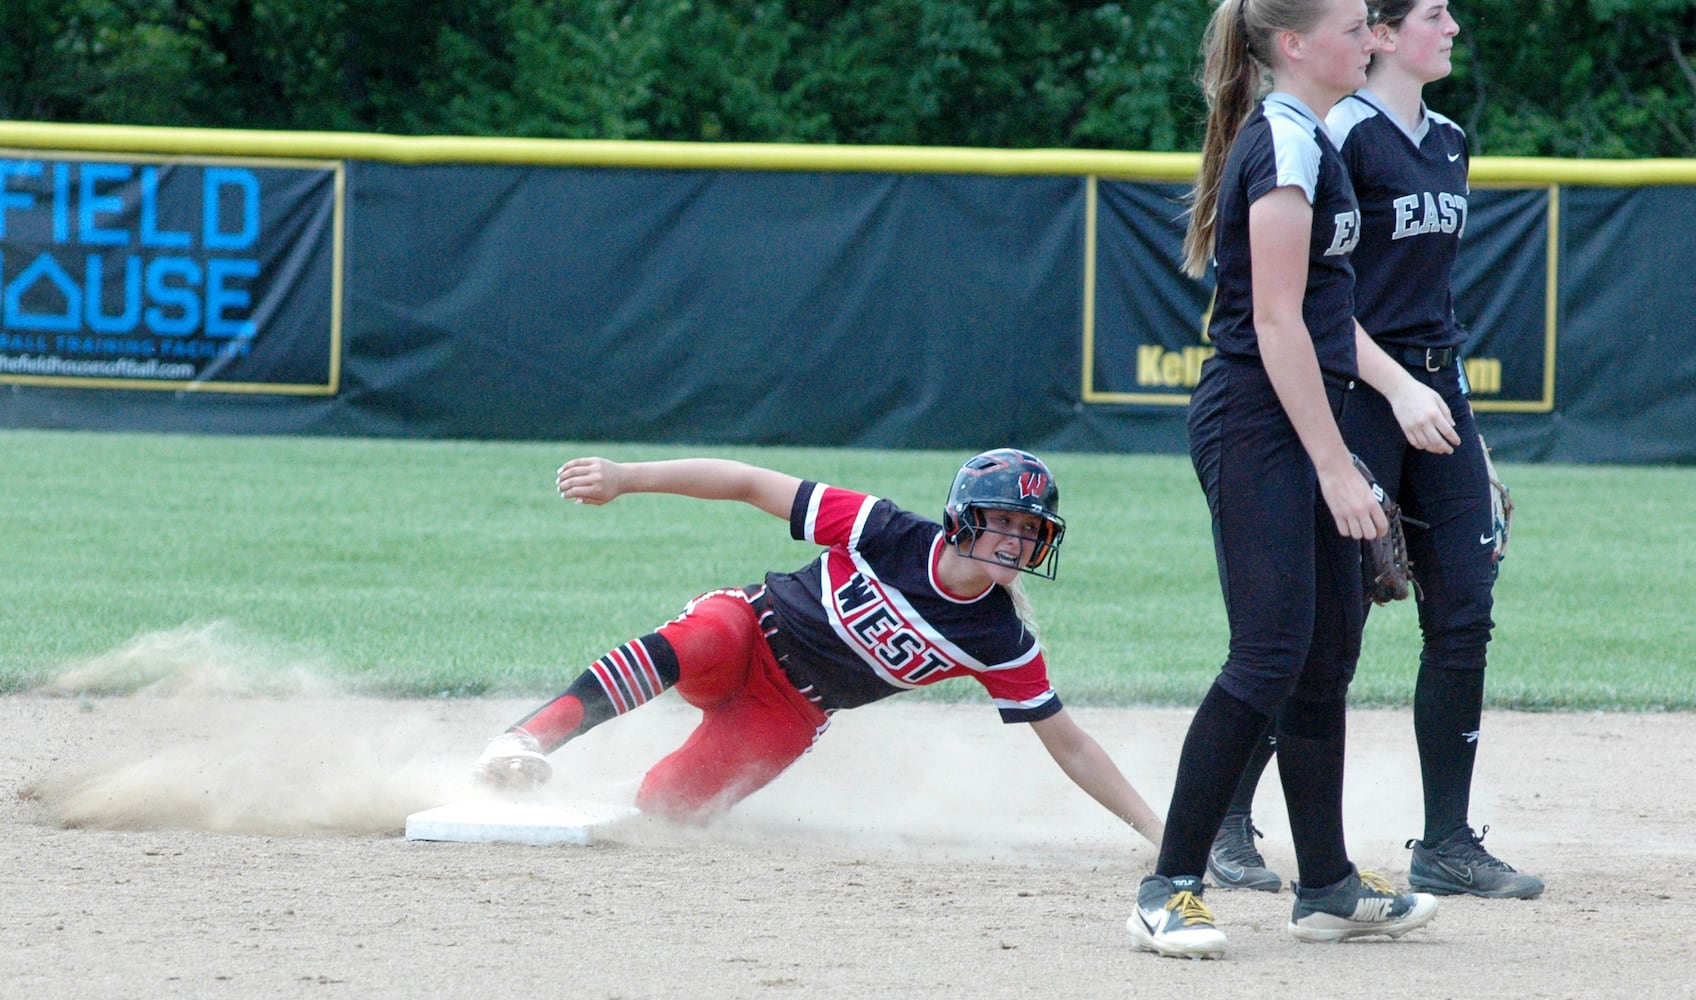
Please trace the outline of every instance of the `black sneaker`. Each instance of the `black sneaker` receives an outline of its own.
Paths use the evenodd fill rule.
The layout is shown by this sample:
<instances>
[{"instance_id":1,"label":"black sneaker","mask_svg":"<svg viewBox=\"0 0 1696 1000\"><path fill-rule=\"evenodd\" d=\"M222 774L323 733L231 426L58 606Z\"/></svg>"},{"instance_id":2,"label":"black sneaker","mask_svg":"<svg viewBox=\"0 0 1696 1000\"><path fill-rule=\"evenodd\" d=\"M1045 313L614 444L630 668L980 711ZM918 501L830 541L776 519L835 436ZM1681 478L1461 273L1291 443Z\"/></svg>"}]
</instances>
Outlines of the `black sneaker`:
<instances>
[{"instance_id":1,"label":"black sneaker","mask_svg":"<svg viewBox=\"0 0 1696 1000\"><path fill-rule=\"evenodd\" d=\"M1351 871L1351 875L1332 886L1313 891L1293 884L1297 896L1287 930L1297 939L1310 942L1334 942L1367 935L1383 934L1396 938L1429 922L1436 913L1437 901L1434 896L1422 893L1399 894L1379 873Z\"/></svg>"},{"instance_id":2,"label":"black sneaker","mask_svg":"<svg viewBox=\"0 0 1696 1000\"><path fill-rule=\"evenodd\" d=\"M1244 888L1277 893L1282 887L1282 877L1266 867L1262 856L1255 847L1254 838L1263 835L1253 826L1250 815L1227 815L1216 835L1208 859L1207 869L1215 884L1223 888Z\"/></svg>"},{"instance_id":3,"label":"black sneaker","mask_svg":"<svg viewBox=\"0 0 1696 1000\"><path fill-rule=\"evenodd\" d=\"M1428 847L1421 841L1411 839L1404 845L1413 849L1409 880L1413 888L1441 895L1466 894L1487 898L1535 899L1545 890L1544 882L1538 877L1520 872L1494 856L1482 846L1483 836L1489 831L1488 825L1475 837L1470 827L1464 827L1439 844Z\"/></svg>"},{"instance_id":4,"label":"black sneaker","mask_svg":"<svg viewBox=\"0 0 1696 1000\"><path fill-rule=\"evenodd\" d=\"M1225 950L1226 936L1214 926L1214 918L1210 910L1201 900L1202 880L1194 876L1182 876L1170 879L1152 874L1140 883L1136 910L1127 920L1127 928L1139 948L1170 957L1185 957L1197 959L1222 957Z\"/></svg>"}]
</instances>

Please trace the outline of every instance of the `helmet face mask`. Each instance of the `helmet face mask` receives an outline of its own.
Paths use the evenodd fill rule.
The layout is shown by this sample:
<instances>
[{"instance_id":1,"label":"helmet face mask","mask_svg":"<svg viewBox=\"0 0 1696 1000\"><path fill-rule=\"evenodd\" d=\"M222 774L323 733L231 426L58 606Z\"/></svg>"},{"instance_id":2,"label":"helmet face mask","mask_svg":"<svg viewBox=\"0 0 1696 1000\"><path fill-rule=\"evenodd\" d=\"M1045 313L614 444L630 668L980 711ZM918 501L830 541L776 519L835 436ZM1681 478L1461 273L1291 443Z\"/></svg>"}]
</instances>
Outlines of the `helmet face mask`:
<instances>
[{"instance_id":1,"label":"helmet face mask","mask_svg":"<svg viewBox=\"0 0 1696 1000\"><path fill-rule=\"evenodd\" d=\"M1052 580L1058 573L1058 552L1065 530L1065 523L1058 513L1059 491L1046 465L1029 453L1013 449L1000 449L979 454L966 462L958 472L951 488L944 512L945 537L961 556L1001 565L1001 561L972 554L976 541L981 535L1004 534L1035 544L1031 556L1018 570ZM1037 517L1040 527L1034 538L988 528L986 512L992 510Z\"/></svg>"}]
</instances>

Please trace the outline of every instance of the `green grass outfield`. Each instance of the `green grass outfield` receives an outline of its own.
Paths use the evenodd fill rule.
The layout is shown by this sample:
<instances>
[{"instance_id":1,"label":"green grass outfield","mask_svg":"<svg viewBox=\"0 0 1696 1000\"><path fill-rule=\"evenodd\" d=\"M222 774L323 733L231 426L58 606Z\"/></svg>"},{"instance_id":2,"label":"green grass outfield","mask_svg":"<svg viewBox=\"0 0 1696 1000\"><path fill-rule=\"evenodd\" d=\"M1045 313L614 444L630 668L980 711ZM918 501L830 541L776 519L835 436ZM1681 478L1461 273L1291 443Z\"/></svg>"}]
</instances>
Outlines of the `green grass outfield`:
<instances>
[{"instance_id":1,"label":"green grass outfield","mask_svg":"<svg viewBox=\"0 0 1696 1000\"><path fill-rule=\"evenodd\" d=\"M671 617L693 594L806 563L817 549L789 539L785 524L748 507L657 496L630 496L602 509L564 503L551 488L556 466L579 453L638 459L714 453L876 493L935 518L963 453L108 434L0 430L0 691L21 691L152 636L215 636L211 649L260 671L308 667L346 691L409 696L548 695L564 687L589 659ZM1696 710L1696 567L1689 532L1696 519L1696 469L1503 465L1519 508L1499 588L1488 694L1492 706L1541 710ZM1185 457L1050 453L1069 526L1058 582L1029 581L1057 687L1070 703L1194 705L1214 676L1227 642L1204 504ZM1419 646L1411 601L1373 612L1352 697L1356 704L1407 705ZM910 697L981 698L970 682L952 682Z\"/></svg>"}]
</instances>

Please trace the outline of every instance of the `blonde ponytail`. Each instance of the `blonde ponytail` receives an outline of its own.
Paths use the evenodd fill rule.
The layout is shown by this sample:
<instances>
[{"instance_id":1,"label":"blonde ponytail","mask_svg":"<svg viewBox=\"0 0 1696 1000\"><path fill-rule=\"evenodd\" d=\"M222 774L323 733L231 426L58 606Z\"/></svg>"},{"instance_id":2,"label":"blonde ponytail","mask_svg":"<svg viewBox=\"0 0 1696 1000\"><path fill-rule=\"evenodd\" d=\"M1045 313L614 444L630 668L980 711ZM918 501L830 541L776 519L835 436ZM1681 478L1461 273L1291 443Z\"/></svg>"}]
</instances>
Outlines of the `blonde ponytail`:
<instances>
[{"instance_id":1,"label":"blonde ponytail","mask_svg":"<svg viewBox=\"0 0 1696 1000\"><path fill-rule=\"evenodd\" d=\"M1190 216L1184 244L1183 271L1195 279L1203 277L1213 256L1220 182L1228 155L1242 125L1269 87L1272 68L1272 37L1277 31L1309 31L1324 14L1324 4L1315 0L1222 0L1210 19L1203 41L1203 67L1200 84L1209 109L1200 173L1189 197Z\"/></svg>"},{"instance_id":2,"label":"blonde ponytail","mask_svg":"<svg viewBox=\"0 0 1696 1000\"><path fill-rule=\"evenodd\" d=\"M1220 181L1229 151L1258 94L1263 68L1254 60L1248 45L1248 32L1244 19L1246 0L1223 0L1210 19L1203 41L1204 60L1200 83L1209 110L1199 175L1190 196L1190 219L1184 243L1183 271L1193 278L1203 278L1213 255Z\"/></svg>"}]
</instances>

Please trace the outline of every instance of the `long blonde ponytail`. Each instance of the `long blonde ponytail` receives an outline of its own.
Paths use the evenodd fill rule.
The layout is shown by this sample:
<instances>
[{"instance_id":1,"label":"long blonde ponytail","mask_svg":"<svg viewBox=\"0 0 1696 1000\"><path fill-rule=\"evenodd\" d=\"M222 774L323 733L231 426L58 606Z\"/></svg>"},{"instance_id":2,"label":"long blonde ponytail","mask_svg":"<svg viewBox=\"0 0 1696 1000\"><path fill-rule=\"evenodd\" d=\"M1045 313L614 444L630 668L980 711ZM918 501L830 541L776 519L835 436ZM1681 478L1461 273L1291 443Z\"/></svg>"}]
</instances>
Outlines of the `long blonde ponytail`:
<instances>
[{"instance_id":1,"label":"long blonde ponytail","mask_svg":"<svg viewBox=\"0 0 1696 1000\"><path fill-rule=\"evenodd\" d=\"M1204 61L1200 84L1209 109L1200 173L1189 197L1190 217L1184 244L1183 270L1194 279L1204 277L1213 254L1220 182L1229 152L1245 120L1267 90L1273 65L1272 38L1277 31L1308 31L1323 17L1324 4L1315 0L1222 0L1210 19L1203 41Z\"/></svg>"},{"instance_id":2,"label":"long blonde ponytail","mask_svg":"<svg viewBox=\"0 0 1696 1000\"><path fill-rule=\"evenodd\" d=\"M1194 279L1204 277L1213 254L1219 187L1228 153L1257 96L1263 68L1252 57L1247 40L1248 32L1243 20L1246 0L1223 0L1210 18L1203 41L1204 60L1200 83L1209 111L1203 147L1201 168L1190 196L1190 219L1184 243L1183 271Z\"/></svg>"}]
</instances>

